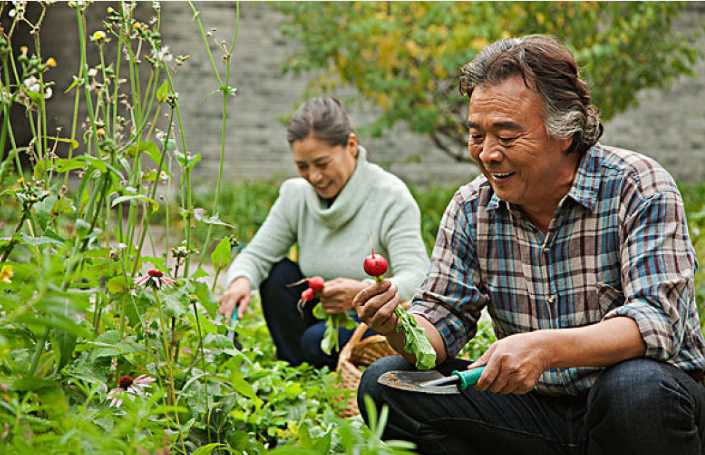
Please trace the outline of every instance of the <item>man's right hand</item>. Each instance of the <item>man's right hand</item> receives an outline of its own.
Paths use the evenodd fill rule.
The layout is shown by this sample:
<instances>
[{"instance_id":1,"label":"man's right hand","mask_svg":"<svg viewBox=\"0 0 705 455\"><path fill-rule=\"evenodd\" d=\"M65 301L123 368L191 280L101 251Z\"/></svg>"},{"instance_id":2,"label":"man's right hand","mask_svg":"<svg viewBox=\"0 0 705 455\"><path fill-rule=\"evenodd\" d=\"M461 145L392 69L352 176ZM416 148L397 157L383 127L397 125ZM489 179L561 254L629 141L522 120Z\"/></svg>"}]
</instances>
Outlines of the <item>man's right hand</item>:
<instances>
[{"instance_id":1,"label":"man's right hand","mask_svg":"<svg viewBox=\"0 0 705 455\"><path fill-rule=\"evenodd\" d=\"M248 308L251 296L251 283L246 277L240 277L231 282L231 283L226 291L219 300L219 312L224 315L227 319L229 321L235 308L237 307L237 311L238 319L241 319L247 309Z\"/></svg>"},{"instance_id":2,"label":"man's right hand","mask_svg":"<svg viewBox=\"0 0 705 455\"><path fill-rule=\"evenodd\" d=\"M365 288L356 295L353 301L354 306L360 319L368 325L373 330L377 333L386 336L390 335L394 333L398 323L398 319L394 312L395 308L400 304L401 300L395 286L390 281L386 280L380 283L375 283Z\"/></svg>"}]
</instances>

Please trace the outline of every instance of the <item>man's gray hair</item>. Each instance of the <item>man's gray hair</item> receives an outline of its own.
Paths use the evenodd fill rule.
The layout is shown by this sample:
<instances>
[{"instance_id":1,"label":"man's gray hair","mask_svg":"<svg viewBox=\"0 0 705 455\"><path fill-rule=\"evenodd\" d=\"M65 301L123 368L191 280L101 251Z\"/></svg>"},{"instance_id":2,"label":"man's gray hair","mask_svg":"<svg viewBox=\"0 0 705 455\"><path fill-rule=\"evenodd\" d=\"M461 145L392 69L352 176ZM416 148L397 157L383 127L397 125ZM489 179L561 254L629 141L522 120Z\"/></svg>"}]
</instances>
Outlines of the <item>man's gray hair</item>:
<instances>
[{"instance_id":1,"label":"man's gray hair","mask_svg":"<svg viewBox=\"0 0 705 455\"><path fill-rule=\"evenodd\" d=\"M582 154L598 141L603 131L598 109L591 103L591 94L587 83L579 77L577 65L570 51L551 36L539 35L531 35L526 37L504 39L493 43L486 47L471 61L462 66L460 72L460 92L470 98L475 87L484 84L497 84L517 75L522 77L527 87L536 91L544 101L546 131L554 138L574 138L568 152L576 151Z\"/></svg>"}]
</instances>

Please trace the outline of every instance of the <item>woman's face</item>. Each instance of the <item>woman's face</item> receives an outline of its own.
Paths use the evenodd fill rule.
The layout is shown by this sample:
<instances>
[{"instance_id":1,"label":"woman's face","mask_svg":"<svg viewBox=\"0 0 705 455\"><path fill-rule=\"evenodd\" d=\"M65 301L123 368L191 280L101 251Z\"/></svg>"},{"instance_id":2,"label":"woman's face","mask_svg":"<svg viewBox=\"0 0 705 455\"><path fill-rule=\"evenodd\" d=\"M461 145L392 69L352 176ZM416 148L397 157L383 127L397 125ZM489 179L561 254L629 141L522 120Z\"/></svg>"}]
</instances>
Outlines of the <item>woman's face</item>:
<instances>
[{"instance_id":1,"label":"woman's face","mask_svg":"<svg viewBox=\"0 0 705 455\"><path fill-rule=\"evenodd\" d=\"M291 147L295 164L297 168L299 175L311 184L319 196L324 199L333 199L340 193L355 169L357 154L357 140L355 134L351 133L345 146L340 145L332 146L324 141L320 140L311 134L304 139L293 142Z\"/></svg>"}]
</instances>

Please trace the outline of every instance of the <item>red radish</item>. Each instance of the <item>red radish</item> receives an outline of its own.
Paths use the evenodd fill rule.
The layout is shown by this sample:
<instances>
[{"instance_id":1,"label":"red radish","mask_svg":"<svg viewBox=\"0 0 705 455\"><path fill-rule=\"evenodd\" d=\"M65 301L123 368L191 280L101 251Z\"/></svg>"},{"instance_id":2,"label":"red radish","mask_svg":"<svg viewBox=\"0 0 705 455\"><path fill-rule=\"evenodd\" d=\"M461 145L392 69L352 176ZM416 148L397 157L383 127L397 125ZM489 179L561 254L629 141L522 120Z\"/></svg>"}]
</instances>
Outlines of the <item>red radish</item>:
<instances>
[{"instance_id":1,"label":"red radish","mask_svg":"<svg viewBox=\"0 0 705 455\"><path fill-rule=\"evenodd\" d=\"M321 293L324 287L324 280L321 276L316 276L311 278L307 279L309 288L314 291L315 294Z\"/></svg>"},{"instance_id":2,"label":"red radish","mask_svg":"<svg viewBox=\"0 0 705 455\"><path fill-rule=\"evenodd\" d=\"M371 276L374 277L377 282L383 281L383 276L386 272L388 268L388 262L381 254L376 254L373 248L371 255L365 258L363 264L363 268L366 273Z\"/></svg>"},{"instance_id":3,"label":"red radish","mask_svg":"<svg viewBox=\"0 0 705 455\"><path fill-rule=\"evenodd\" d=\"M301 293L301 299L303 302L307 302L311 301L315 297L315 293L313 289L312 288L308 288Z\"/></svg>"}]
</instances>

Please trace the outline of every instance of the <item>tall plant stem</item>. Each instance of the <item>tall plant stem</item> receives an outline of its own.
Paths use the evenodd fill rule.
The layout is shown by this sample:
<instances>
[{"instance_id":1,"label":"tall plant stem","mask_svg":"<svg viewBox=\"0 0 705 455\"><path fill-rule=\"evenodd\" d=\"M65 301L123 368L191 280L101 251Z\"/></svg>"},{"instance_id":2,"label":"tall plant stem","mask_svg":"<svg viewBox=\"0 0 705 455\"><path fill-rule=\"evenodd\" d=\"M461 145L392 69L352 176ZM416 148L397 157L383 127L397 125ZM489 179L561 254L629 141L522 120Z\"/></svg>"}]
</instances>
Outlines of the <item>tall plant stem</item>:
<instances>
[{"instance_id":1,"label":"tall plant stem","mask_svg":"<svg viewBox=\"0 0 705 455\"><path fill-rule=\"evenodd\" d=\"M139 267L139 259L149 227L149 223L151 216L151 207L149 207L150 203L148 202L145 206L142 221L142 229L140 236L138 247L136 252L137 256L135 260L131 276L134 277ZM155 199L157 188L159 181L159 176L163 168L167 151L166 152L167 141L165 140L162 146L162 151L159 162L156 177L153 182L149 197L152 201ZM167 131L167 139L171 133L173 121L174 108L170 109L170 116Z\"/></svg>"},{"instance_id":2,"label":"tall plant stem","mask_svg":"<svg viewBox=\"0 0 705 455\"><path fill-rule=\"evenodd\" d=\"M224 166L224 161L226 138L227 124L229 117L229 108L228 104L229 98L235 96L235 89L229 86L231 76L233 52L239 35L240 23L240 7L239 2L236 3L235 14L235 27L230 45L226 51L224 58L225 72L224 83L216 66L215 60L209 46L204 26L200 18L200 14L190 0L189 4L194 14L194 20L197 24L199 32L208 56L211 67L220 86L220 90L223 96L221 126L220 131L220 143L218 173L216 184L215 196L213 202L212 213L217 213L220 196ZM213 227L213 225L209 223L199 262L203 263L207 254Z\"/></svg>"}]
</instances>

